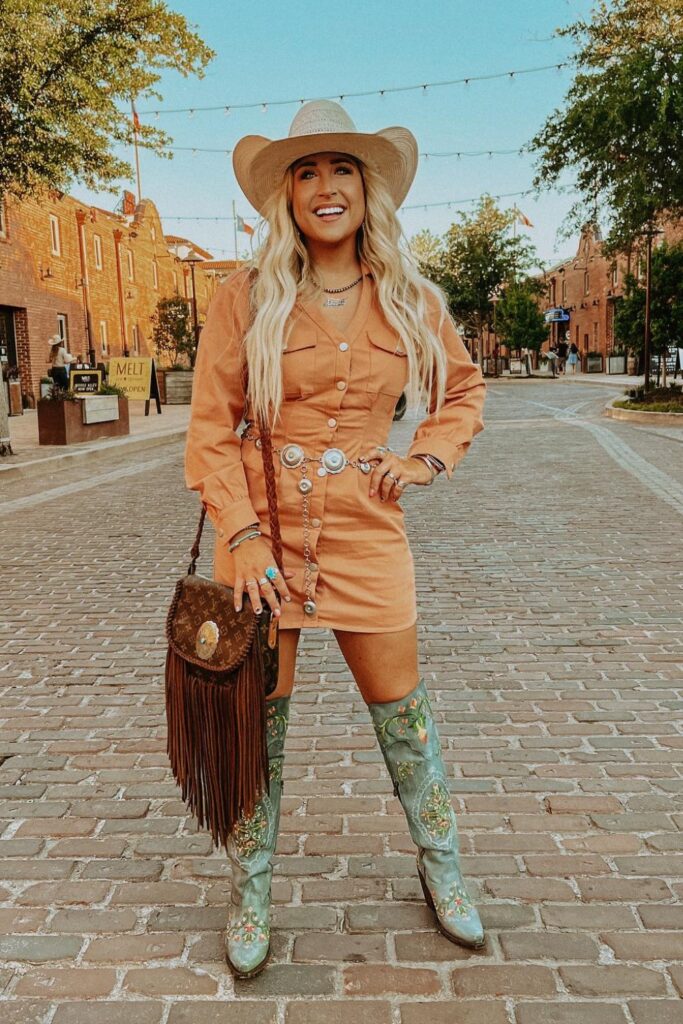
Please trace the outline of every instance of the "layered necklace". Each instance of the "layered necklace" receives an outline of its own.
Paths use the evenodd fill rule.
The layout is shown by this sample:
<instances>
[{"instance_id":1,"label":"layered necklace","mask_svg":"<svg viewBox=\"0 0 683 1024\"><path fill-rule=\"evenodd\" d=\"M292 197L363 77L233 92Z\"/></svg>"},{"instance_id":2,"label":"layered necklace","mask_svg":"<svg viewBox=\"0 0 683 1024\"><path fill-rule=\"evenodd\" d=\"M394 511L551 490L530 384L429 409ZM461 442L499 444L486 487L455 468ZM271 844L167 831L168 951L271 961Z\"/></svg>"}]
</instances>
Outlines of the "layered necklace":
<instances>
[{"instance_id":1,"label":"layered necklace","mask_svg":"<svg viewBox=\"0 0 683 1024\"><path fill-rule=\"evenodd\" d=\"M350 284L346 286L338 288L324 288L323 290L326 294L335 295L348 291L362 281L362 273L357 279ZM323 307L339 307L345 305L347 301L346 297L337 299L331 298L324 299Z\"/></svg>"}]
</instances>

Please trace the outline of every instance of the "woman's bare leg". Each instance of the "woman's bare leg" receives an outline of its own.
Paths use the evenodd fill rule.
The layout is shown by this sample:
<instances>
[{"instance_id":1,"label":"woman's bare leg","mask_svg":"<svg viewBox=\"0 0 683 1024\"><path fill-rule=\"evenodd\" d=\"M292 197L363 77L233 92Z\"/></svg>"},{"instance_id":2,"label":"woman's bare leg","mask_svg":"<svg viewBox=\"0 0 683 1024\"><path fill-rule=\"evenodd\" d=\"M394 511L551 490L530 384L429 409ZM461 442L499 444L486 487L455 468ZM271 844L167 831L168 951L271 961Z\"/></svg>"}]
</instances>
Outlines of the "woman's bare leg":
<instances>
[{"instance_id":1,"label":"woman's bare leg","mask_svg":"<svg viewBox=\"0 0 683 1024\"><path fill-rule=\"evenodd\" d=\"M293 690L297 650L300 632L300 628L289 628L280 630L279 637L279 660L278 683L276 689L268 696L269 700L291 695Z\"/></svg>"},{"instance_id":2,"label":"woman's bare leg","mask_svg":"<svg viewBox=\"0 0 683 1024\"><path fill-rule=\"evenodd\" d=\"M366 704L387 702L401 699L415 688L419 681L417 638L417 627L414 625L402 631L386 633L362 633L338 630L333 630L339 647Z\"/></svg>"}]
</instances>

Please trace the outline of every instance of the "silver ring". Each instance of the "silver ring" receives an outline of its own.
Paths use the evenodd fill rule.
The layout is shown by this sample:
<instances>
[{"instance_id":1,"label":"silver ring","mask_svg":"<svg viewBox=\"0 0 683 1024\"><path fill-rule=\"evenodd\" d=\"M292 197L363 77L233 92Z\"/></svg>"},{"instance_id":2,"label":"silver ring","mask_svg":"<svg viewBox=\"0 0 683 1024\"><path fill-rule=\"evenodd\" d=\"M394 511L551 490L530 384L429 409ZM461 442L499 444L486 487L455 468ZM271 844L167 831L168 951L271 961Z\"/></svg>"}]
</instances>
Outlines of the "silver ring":
<instances>
[{"instance_id":1,"label":"silver ring","mask_svg":"<svg viewBox=\"0 0 683 1024\"><path fill-rule=\"evenodd\" d=\"M399 488L403 489L406 485L404 481L396 479L396 486Z\"/></svg>"},{"instance_id":2,"label":"silver ring","mask_svg":"<svg viewBox=\"0 0 683 1024\"><path fill-rule=\"evenodd\" d=\"M264 571L266 577L270 580L274 580L277 576L279 572L278 567L274 566L268 566Z\"/></svg>"},{"instance_id":3,"label":"silver ring","mask_svg":"<svg viewBox=\"0 0 683 1024\"><path fill-rule=\"evenodd\" d=\"M255 579L245 580L245 584L246 586L253 585L257 585L257 581Z\"/></svg>"},{"instance_id":4,"label":"silver ring","mask_svg":"<svg viewBox=\"0 0 683 1024\"><path fill-rule=\"evenodd\" d=\"M387 476L393 480L396 481L397 479L395 475L389 471L387 471L386 476Z\"/></svg>"},{"instance_id":5,"label":"silver ring","mask_svg":"<svg viewBox=\"0 0 683 1024\"><path fill-rule=\"evenodd\" d=\"M269 583L269 581L267 577L263 577L258 580L259 585L265 585Z\"/></svg>"}]
</instances>

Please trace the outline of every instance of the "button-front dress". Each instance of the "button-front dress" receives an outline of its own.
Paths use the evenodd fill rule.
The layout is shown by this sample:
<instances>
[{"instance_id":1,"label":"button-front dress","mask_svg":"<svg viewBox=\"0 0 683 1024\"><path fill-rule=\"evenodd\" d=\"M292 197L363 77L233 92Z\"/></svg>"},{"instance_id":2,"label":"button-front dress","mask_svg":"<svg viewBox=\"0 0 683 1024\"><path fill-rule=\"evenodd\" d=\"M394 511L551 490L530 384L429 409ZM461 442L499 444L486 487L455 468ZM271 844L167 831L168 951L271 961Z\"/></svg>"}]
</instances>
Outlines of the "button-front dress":
<instances>
[{"instance_id":1,"label":"button-front dress","mask_svg":"<svg viewBox=\"0 0 683 1024\"><path fill-rule=\"evenodd\" d=\"M308 478L314 483L309 495L311 585L315 614L304 612L304 541L300 468L284 467L276 454L274 462L285 569L295 573L287 582L293 600L283 603L279 628L322 627L361 632L391 632L408 628L417 621L413 559L406 534L402 504L369 496L369 475L348 465L339 473L318 474L320 463L309 463ZM297 302L289 317L292 324L282 356L283 400L280 417L271 434L276 449L295 442L309 456L320 456L328 448L341 449L349 460L357 460L375 445L387 445L395 406L407 383L407 357L398 334L383 317L370 269L363 264L362 292L353 320L340 332L312 302ZM199 492L215 530L214 579L234 586L235 578L234 555L228 551L229 539L240 529L258 521L265 541L271 541L261 450L238 429L242 420L255 420L243 388L240 347L249 321L249 270L241 268L219 287L210 305L198 348L185 456L186 486ZM479 367L473 363L449 316L439 331L447 357L446 397L438 416L431 410L417 427L407 454L430 453L445 463L448 479L482 425L485 384ZM439 325L439 308L433 296L426 292L428 314L435 332ZM259 434L256 423L247 433Z\"/></svg>"}]
</instances>

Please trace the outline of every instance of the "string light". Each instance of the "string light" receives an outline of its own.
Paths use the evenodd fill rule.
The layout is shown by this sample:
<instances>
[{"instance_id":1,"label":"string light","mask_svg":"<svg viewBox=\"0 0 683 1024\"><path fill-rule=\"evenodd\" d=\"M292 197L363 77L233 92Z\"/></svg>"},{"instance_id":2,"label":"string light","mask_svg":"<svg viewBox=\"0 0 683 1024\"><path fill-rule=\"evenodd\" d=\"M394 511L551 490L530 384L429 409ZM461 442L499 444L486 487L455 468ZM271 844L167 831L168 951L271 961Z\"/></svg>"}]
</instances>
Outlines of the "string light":
<instances>
[{"instance_id":1,"label":"string light","mask_svg":"<svg viewBox=\"0 0 683 1024\"><path fill-rule=\"evenodd\" d=\"M523 155L524 149L512 149L463 151L425 152L418 155L425 160L432 158L454 158L460 159L464 157L472 158L479 157L489 157L501 155ZM229 155L234 151L231 149L173 146L168 147L168 151L175 152L209 153Z\"/></svg>"},{"instance_id":2,"label":"string light","mask_svg":"<svg viewBox=\"0 0 683 1024\"><path fill-rule=\"evenodd\" d=\"M350 97L356 98L419 90L421 89L426 93L427 88L443 88L461 84L468 85L473 82L511 78L521 75L540 73L552 70L560 71L570 65L569 60L555 64L519 69L509 71L478 75L471 75L467 77L422 84L392 87L343 94L342 99ZM193 108L148 109L137 112L142 115L175 114L199 111L205 112L226 110L225 104ZM233 109L252 109L260 107L266 112L268 106L282 106L306 102L299 99L283 99L229 105ZM319 98L334 100L340 95L338 94Z\"/></svg>"}]
</instances>

